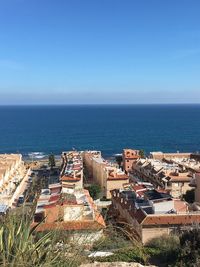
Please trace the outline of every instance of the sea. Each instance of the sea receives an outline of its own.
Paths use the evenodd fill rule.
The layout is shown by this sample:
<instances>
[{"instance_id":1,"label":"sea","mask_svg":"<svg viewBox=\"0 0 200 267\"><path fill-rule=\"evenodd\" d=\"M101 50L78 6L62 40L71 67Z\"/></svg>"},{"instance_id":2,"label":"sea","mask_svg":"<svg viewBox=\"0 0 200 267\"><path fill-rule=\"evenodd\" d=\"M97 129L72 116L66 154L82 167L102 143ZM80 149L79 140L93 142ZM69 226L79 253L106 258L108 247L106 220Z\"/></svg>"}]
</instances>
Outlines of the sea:
<instances>
[{"instance_id":1,"label":"sea","mask_svg":"<svg viewBox=\"0 0 200 267\"><path fill-rule=\"evenodd\" d=\"M101 150L104 157L111 157L119 153L125 148L143 149L147 154L153 151L174 152L196 152L200 151L200 105L178 104L180 105L77 105L55 106L0 106L0 153L22 153L24 157L37 158L39 159L45 157L51 153L58 155L63 151L75 149L80 150Z\"/></svg>"}]
</instances>

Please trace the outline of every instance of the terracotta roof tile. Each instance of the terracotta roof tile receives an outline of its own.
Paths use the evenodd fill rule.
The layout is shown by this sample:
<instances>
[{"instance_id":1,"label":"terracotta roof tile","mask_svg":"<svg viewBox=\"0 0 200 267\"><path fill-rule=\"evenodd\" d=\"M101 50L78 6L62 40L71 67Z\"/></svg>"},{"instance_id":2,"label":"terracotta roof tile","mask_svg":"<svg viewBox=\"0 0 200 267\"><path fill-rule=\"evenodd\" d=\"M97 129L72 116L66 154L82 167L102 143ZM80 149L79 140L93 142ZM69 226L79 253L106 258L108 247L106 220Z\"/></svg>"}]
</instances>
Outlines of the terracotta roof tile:
<instances>
[{"instance_id":1,"label":"terracotta roof tile","mask_svg":"<svg viewBox=\"0 0 200 267\"><path fill-rule=\"evenodd\" d=\"M61 177L61 181L63 182L67 181L65 182L70 181L79 181L82 179L79 177L72 177L64 175L64 176Z\"/></svg>"},{"instance_id":2,"label":"terracotta roof tile","mask_svg":"<svg viewBox=\"0 0 200 267\"><path fill-rule=\"evenodd\" d=\"M56 196L51 195L49 201L50 202L58 201L60 199L60 195L54 195Z\"/></svg>"},{"instance_id":3,"label":"terracotta roof tile","mask_svg":"<svg viewBox=\"0 0 200 267\"><path fill-rule=\"evenodd\" d=\"M35 229L38 231L58 230L67 230L65 231L72 230L99 230L104 228L104 225L101 224L95 221L70 221L68 222L62 222L46 223L42 223ZM34 223L30 226L32 227L36 224Z\"/></svg>"},{"instance_id":4,"label":"terracotta roof tile","mask_svg":"<svg viewBox=\"0 0 200 267\"><path fill-rule=\"evenodd\" d=\"M191 176L183 176L179 175L177 176L173 175L169 175L170 181L173 182L190 182L192 178Z\"/></svg>"},{"instance_id":5,"label":"terracotta roof tile","mask_svg":"<svg viewBox=\"0 0 200 267\"><path fill-rule=\"evenodd\" d=\"M200 215L194 214L187 214L183 215L175 214L176 215L168 214L170 215L167 214L163 215L158 215L160 216L150 215L146 216L146 217L141 224L144 225L168 225L166 224L173 225L186 225L196 223L200 223Z\"/></svg>"},{"instance_id":6,"label":"terracotta roof tile","mask_svg":"<svg viewBox=\"0 0 200 267\"><path fill-rule=\"evenodd\" d=\"M107 180L128 180L129 178L130 177L124 174L121 175L117 175L113 177L114 176L108 176Z\"/></svg>"}]
</instances>

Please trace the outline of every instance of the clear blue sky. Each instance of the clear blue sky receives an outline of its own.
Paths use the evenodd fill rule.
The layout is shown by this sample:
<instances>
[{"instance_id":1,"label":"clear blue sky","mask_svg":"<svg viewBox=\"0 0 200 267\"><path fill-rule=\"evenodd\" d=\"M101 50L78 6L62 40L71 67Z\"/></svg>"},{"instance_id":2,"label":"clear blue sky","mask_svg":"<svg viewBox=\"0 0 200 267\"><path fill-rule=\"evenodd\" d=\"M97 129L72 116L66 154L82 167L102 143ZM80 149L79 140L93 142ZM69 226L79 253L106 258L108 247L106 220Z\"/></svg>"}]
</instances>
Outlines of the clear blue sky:
<instances>
[{"instance_id":1,"label":"clear blue sky","mask_svg":"<svg viewBox=\"0 0 200 267\"><path fill-rule=\"evenodd\" d=\"M200 0L195 0L0 0L0 104L52 104L129 103L200 103Z\"/></svg>"}]
</instances>

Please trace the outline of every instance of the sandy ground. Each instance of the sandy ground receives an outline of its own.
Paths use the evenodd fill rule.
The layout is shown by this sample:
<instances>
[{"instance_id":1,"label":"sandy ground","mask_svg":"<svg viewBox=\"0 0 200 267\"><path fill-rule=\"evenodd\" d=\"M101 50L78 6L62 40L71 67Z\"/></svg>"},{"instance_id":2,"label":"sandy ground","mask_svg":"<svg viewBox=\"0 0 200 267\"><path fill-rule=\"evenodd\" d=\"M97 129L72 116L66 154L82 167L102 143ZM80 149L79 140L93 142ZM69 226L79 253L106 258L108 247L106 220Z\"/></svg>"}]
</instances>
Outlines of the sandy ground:
<instances>
[{"instance_id":1,"label":"sandy ground","mask_svg":"<svg viewBox=\"0 0 200 267\"><path fill-rule=\"evenodd\" d=\"M46 159L42 159L32 160L34 161L30 160L26 160L26 158L24 161L27 167L30 167L32 169L36 169L41 168L42 165L48 165L49 160L47 159L49 158L44 158ZM56 165L57 166L59 167L60 166L62 162L61 159L55 159Z\"/></svg>"}]
</instances>

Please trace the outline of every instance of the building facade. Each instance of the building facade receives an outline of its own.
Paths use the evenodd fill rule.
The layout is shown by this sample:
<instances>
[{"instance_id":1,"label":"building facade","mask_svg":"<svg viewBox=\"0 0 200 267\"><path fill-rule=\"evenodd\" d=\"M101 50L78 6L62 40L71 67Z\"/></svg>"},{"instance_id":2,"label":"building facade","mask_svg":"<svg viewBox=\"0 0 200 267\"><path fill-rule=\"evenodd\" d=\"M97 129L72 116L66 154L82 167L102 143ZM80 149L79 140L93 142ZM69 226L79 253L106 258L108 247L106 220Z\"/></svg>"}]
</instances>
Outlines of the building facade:
<instances>
[{"instance_id":1,"label":"building facade","mask_svg":"<svg viewBox=\"0 0 200 267\"><path fill-rule=\"evenodd\" d=\"M63 152L62 155L63 164L62 165L62 169L60 177L61 182L63 187L68 188L68 189L70 193L70 190L78 189L82 189L83 187L83 164L82 153L77 151L69 151L67 152Z\"/></svg>"},{"instance_id":2,"label":"building facade","mask_svg":"<svg viewBox=\"0 0 200 267\"><path fill-rule=\"evenodd\" d=\"M146 194L143 192L145 198L136 197L134 191L128 191L112 190L112 201L111 212L117 222L122 223L130 233L136 240L140 241L144 244L148 243L152 238L159 237L165 234L175 233L178 231L183 231L189 227L190 228L196 223L200 223L200 213L196 212L189 212L187 207L187 203L176 199L170 198L170 196L164 195L156 191Z\"/></svg>"},{"instance_id":3,"label":"building facade","mask_svg":"<svg viewBox=\"0 0 200 267\"><path fill-rule=\"evenodd\" d=\"M195 202L200 203L200 172L199 172L195 174L194 177L193 182L192 180L193 184L192 185L194 186L195 190Z\"/></svg>"},{"instance_id":4,"label":"building facade","mask_svg":"<svg viewBox=\"0 0 200 267\"><path fill-rule=\"evenodd\" d=\"M63 234L69 238L69 242L75 242L75 244L84 244L88 246L92 245L96 241L103 236L103 230L105 227L105 223L95 204L93 200L90 196L88 191L84 189L79 189L75 188L69 191L69 190L58 183L49 185L49 189L43 190L38 200L32 225L33 228L36 224L40 223L36 229L39 232L56 230L59 231L63 231Z\"/></svg>"},{"instance_id":5,"label":"building facade","mask_svg":"<svg viewBox=\"0 0 200 267\"><path fill-rule=\"evenodd\" d=\"M117 189L123 188L123 184L128 182L129 181L129 177L125 173L125 172L118 168L112 163L102 158L101 153L97 151L86 151L83 156L85 168L87 169L89 174L92 178L93 182L97 183L101 188L101 189L103 196L110 200L111 196L110 190Z\"/></svg>"},{"instance_id":6,"label":"building facade","mask_svg":"<svg viewBox=\"0 0 200 267\"><path fill-rule=\"evenodd\" d=\"M148 159L139 159L134 166L133 173L143 181L151 182L156 188L161 188L167 190L173 197L177 198L181 198L187 191L193 189L190 187L190 183L193 173L191 170L179 165L179 164L174 162L170 162L158 159L146 158Z\"/></svg>"},{"instance_id":7,"label":"building facade","mask_svg":"<svg viewBox=\"0 0 200 267\"><path fill-rule=\"evenodd\" d=\"M123 152L122 156L123 158L123 170L127 173L132 172L133 167L134 169L134 164L136 163L137 159L141 158L140 157L139 152L139 150L128 149L124 149Z\"/></svg>"},{"instance_id":8,"label":"building facade","mask_svg":"<svg viewBox=\"0 0 200 267\"><path fill-rule=\"evenodd\" d=\"M22 155L20 154L0 154L0 203L8 205L10 207L12 207L13 203L15 200L15 195L17 198L17 193L20 190L16 190L21 187L23 182L25 182L26 178L28 178L29 172L30 170L26 168L22 159Z\"/></svg>"}]
</instances>

